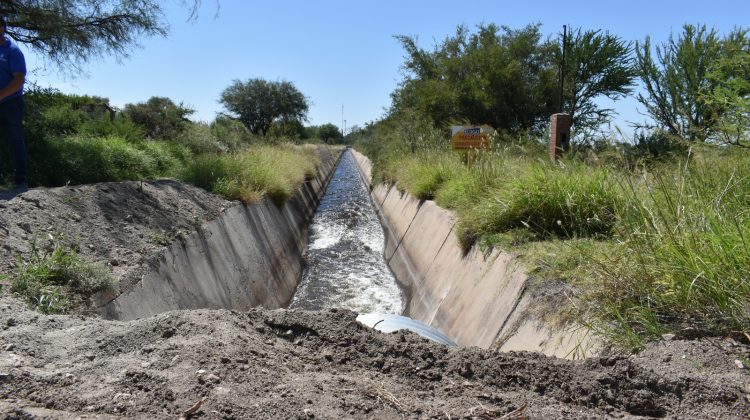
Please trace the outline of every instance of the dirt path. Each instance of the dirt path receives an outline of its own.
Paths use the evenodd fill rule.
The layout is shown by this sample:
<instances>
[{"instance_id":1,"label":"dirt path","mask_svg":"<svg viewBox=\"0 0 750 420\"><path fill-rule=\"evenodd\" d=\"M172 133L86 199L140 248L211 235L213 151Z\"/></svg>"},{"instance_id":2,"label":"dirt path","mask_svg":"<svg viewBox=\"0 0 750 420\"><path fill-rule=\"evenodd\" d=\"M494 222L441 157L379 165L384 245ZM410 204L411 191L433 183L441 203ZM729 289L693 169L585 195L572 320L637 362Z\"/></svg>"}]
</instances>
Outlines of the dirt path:
<instances>
[{"instance_id":1,"label":"dirt path","mask_svg":"<svg viewBox=\"0 0 750 420\"><path fill-rule=\"evenodd\" d=\"M312 312L255 310L245 313L216 310L177 311L130 322L108 321L84 315L46 316L31 311L6 291L0 299L0 418L176 418L201 401L189 418L582 418L618 417L746 418L750 412L750 348L731 340L667 341L655 344L637 356L596 358L575 362L528 353L500 353L472 348L450 350L409 333L382 334L356 323L355 314L345 311ZM17 254L23 257L35 232L55 232L79 239L86 257L107 263L125 280L149 261L162 247L148 237L153 231L172 236L193 228L197 218L206 221L230 203L180 183L146 183L141 193L139 182L32 191L0 204L0 266L4 273L13 268Z\"/></svg>"}]
</instances>

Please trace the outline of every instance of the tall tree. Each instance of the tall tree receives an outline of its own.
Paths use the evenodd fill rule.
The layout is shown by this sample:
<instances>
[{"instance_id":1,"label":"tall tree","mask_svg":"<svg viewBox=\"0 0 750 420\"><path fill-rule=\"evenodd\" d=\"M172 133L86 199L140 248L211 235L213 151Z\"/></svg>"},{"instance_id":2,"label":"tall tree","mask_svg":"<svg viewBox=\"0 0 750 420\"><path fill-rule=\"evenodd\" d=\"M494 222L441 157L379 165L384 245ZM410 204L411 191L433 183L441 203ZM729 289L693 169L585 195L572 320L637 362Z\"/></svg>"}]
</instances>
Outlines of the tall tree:
<instances>
[{"instance_id":1,"label":"tall tree","mask_svg":"<svg viewBox=\"0 0 750 420\"><path fill-rule=\"evenodd\" d=\"M530 25L517 30L504 26L482 24L473 34L464 26L458 26L454 35L448 37L431 51L418 48L416 38L405 36L396 37L406 51L406 59L403 68L406 76L393 95L392 111L411 109L429 117L436 125L443 126L453 122L465 121L477 124L488 124L499 129L512 132L537 127L554 109L554 101L556 67L554 60L554 44L543 40L538 25Z\"/></svg>"},{"instance_id":2,"label":"tall tree","mask_svg":"<svg viewBox=\"0 0 750 420\"><path fill-rule=\"evenodd\" d=\"M651 39L647 36L643 43L636 43L637 68L646 94L638 94L638 101L645 106L647 112L656 123L671 134L689 141L703 141L708 137L711 127L715 124L716 113L700 96L702 92L710 91L712 83L708 75L711 68L722 56L722 40L715 29L709 29L704 25L684 25L683 30L676 39L671 33L667 42L657 46L652 50ZM656 54L656 58L651 54L654 50Z\"/></svg>"},{"instance_id":3,"label":"tall tree","mask_svg":"<svg viewBox=\"0 0 750 420\"><path fill-rule=\"evenodd\" d=\"M274 122L280 122L305 121L309 106L307 98L289 81L270 82L260 78L254 78L244 82L236 80L220 94L220 100L230 115L242 122L252 133L266 135Z\"/></svg>"},{"instance_id":4,"label":"tall tree","mask_svg":"<svg viewBox=\"0 0 750 420\"><path fill-rule=\"evenodd\" d=\"M614 109L602 107L594 100L602 96L614 100L620 99L631 93L637 73L633 64L631 43L622 40L614 35L596 30L583 31L579 28L571 31L570 37L567 42L565 68L565 86L563 111L571 114L574 126L577 131L598 127L607 122L614 113Z\"/></svg>"},{"instance_id":5,"label":"tall tree","mask_svg":"<svg viewBox=\"0 0 750 420\"><path fill-rule=\"evenodd\" d=\"M50 60L61 69L68 70L71 66L76 67L94 57L112 54L118 58L126 57L131 49L138 46L138 40L145 36L166 36L168 29L168 25L164 18L161 2L153 0L2 0L0 4L0 13L8 18L8 34L19 43L25 44ZM194 17L200 5L200 0L181 0L190 10L190 18Z\"/></svg>"}]
</instances>

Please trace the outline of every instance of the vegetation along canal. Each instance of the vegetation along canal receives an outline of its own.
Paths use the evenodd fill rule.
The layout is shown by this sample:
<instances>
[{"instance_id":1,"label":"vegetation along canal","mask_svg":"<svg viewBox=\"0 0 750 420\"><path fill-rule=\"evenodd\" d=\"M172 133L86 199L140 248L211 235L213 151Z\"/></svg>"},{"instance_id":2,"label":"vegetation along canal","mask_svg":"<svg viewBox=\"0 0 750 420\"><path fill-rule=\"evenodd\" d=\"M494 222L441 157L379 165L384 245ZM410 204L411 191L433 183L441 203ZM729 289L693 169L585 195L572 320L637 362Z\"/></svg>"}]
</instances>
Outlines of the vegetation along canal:
<instances>
[{"instance_id":1,"label":"vegetation along canal","mask_svg":"<svg viewBox=\"0 0 750 420\"><path fill-rule=\"evenodd\" d=\"M361 178L351 151L346 150L343 155L315 215L309 231L308 249L303 257L305 266L300 284L289 308L316 310L330 308L344 308L360 313L376 312L401 314L404 306L403 294L383 258L384 235L366 187Z\"/></svg>"}]
</instances>

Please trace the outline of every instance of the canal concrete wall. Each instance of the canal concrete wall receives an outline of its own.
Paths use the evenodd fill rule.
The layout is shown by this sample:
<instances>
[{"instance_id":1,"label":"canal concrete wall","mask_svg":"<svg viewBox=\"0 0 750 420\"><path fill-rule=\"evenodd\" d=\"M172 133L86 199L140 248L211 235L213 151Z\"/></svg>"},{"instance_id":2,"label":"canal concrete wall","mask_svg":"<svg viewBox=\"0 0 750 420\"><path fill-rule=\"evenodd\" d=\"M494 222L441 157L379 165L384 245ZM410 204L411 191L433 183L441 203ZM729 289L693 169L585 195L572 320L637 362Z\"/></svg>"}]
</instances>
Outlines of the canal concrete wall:
<instances>
[{"instance_id":1,"label":"canal concrete wall","mask_svg":"<svg viewBox=\"0 0 750 420\"><path fill-rule=\"evenodd\" d=\"M516 350L536 351L559 357L575 358L593 354L597 349L596 340L592 340L581 330L553 328L532 315L532 308L540 303L527 288L529 279L526 271L516 255L496 249L485 253L474 246L468 253L464 253L453 231L456 223L455 215L430 201L421 201L401 191L395 185L381 184L371 185L372 164L367 157L355 151L354 155L365 183L371 188L371 196L385 232L384 257L406 294L408 301L404 314L442 331L462 346L495 347L505 351Z\"/></svg>"},{"instance_id":2,"label":"canal concrete wall","mask_svg":"<svg viewBox=\"0 0 750 420\"><path fill-rule=\"evenodd\" d=\"M306 247L307 228L342 153L338 150L323 157L315 177L305 182L295 195L282 206L278 206L267 198L249 206L240 204L227 210L218 218L204 225L197 231L182 238L165 249L159 256L158 264L137 283L99 309L105 318L127 320L140 318L175 309L219 308L245 310L259 305L271 309L285 307L291 301L299 281L302 268L302 255Z\"/></svg>"}]
</instances>

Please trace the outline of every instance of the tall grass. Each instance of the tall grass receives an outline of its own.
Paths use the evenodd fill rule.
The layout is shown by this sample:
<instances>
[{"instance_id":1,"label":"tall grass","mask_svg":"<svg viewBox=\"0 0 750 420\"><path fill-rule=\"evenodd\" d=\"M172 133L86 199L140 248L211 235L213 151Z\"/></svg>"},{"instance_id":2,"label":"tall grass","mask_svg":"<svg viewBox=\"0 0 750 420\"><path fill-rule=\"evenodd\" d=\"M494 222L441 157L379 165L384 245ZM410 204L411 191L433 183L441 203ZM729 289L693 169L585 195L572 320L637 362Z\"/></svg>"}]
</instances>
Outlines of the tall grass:
<instances>
[{"instance_id":1,"label":"tall grass","mask_svg":"<svg viewBox=\"0 0 750 420\"><path fill-rule=\"evenodd\" d=\"M188 165L182 175L183 180L222 195L230 199L236 199L248 204L256 201L266 195L279 205L286 201L306 179L314 175L320 160L315 148L311 147L285 145L287 146L254 146L236 154L226 155L209 155L199 156Z\"/></svg>"},{"instance_id":2,"label":"tall grass","mask_svg":"<svg viewBox=\"0 0 750 420\"><path fill-rule=\"evenodd\" d=\"M645 340L657 338L666 332L687 335L727 335L750 331L750 194L750 158L744 153L723 154L709 151L684 162L671 171L662 169L638 180L624 182L625 201L618 214L618 252L609 256L600 256L591 273L597 278L586 300L601 332L628 347L639 348Z\"/></svg>"},{"instance_id":3,"label":"tall grass","mask_svg":"<svg viewBox=\"0 0 750 420\"><path fill-rule=\"evenodd\" d=\"M617 190L612 188L608 171L603 169L593 169L572 163L562 168L539 162L530 165L526 172L514 177L510 175L507 184L489 188L477 205L465 212L458 226L459 238L464 246L470 246L478 237L524 228L539 239L554 237L609 237L616 222L615 210L620 199Z\"/></svg>"},{"instance_id":4,"label":"tall grass","mask_svg":"<svg viewBox=\"0 0 750 420\"><path fill-rule=\"evenodd\" d=\"M187 154L182 146L151 142L134 143L119 137L93 137L78 135L52 139L36 146L35 153L36 162L32 162L32 178L35 183L47 186L58 186L68 184L80 184L113 181L148 179L172 176L177 172ZM51 164L42 164L47 161Z\"/></svg>"}]
</instances>

